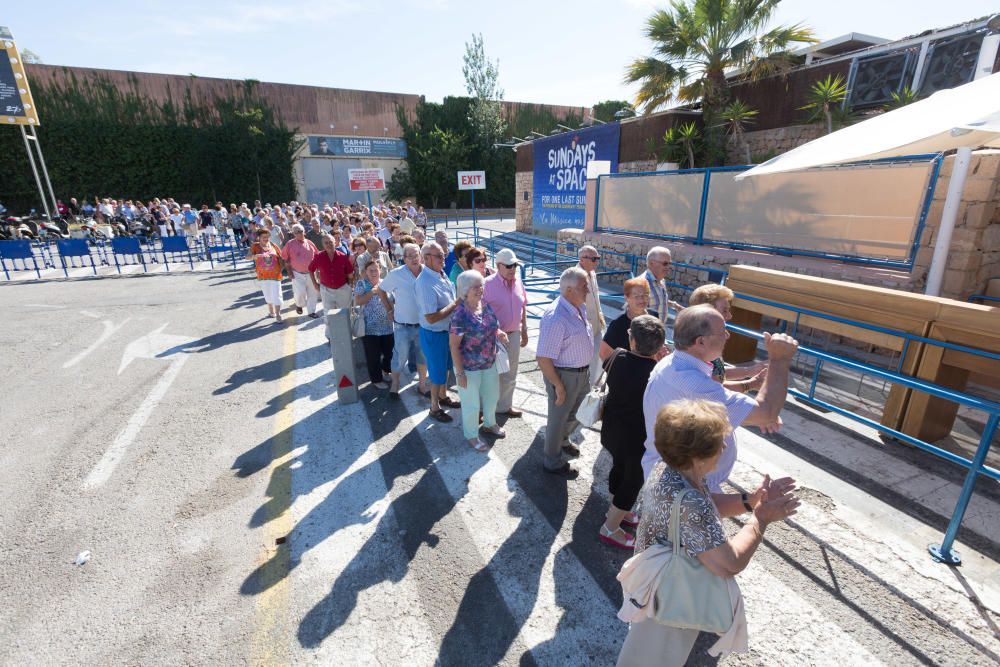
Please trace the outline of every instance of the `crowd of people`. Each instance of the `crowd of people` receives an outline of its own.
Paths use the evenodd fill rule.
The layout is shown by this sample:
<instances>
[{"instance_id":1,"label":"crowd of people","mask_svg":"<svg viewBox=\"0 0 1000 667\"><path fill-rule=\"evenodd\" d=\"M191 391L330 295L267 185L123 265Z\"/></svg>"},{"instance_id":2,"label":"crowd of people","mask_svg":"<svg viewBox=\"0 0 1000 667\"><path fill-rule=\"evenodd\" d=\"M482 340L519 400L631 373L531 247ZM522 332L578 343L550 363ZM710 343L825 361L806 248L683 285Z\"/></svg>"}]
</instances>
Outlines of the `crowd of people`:
<instances>
[{"instance_id":1,"label":"crowd of people","mask_svg":"<svg viewBox=\"0 0 1000 667\"><path fill-rule=\"evenodd\" d=\"M778 430L797 341L784 334L764 335L768 362L734 367L723 360L734 293L723 285L703 284L690 294L687 308L670 299L666 281L672 261L669 249L655 246L647 255L645 273L624 283L625 306L620 316L608 322L601 307L597 271L602 256L588 244L578 250L578 264L561 273L557 297L542 315L535 348L548 402L541 464L545 473L571 480L579 475L573 464L584 438L577 414L587 393L606 387L601 423L601 442L613 460L607 481L612 500L596 538L607 545L634 553L620 574L625 602L618 616L631 623L619 664L684 664L698 633L695 625L668 623L657 617L656 584L671 556L700 563L699 575L730 581L747 565L768 524L794 514L798 505L792 479L765 480L751 493L726 493L723 487L738 458L735 428L754 425L766 433ZM270 316L281 322L283 269L292 280L295 312L316 318L319 310L353 308L363 321L363 348L372 385L398 401L404 368L417 373L417 391L430 401L429 419L452 422L451 409L459 409L463 438L474 451L483 453L506 434L497 419L523 416L513 401L522 349L528 345L527 293L518 273L520 260L510 247L497 251L491 268L485 250L463 240L451 245L445 231L426 239L419 227L402 228L403 211L363 209L341 218L298 216L288 228L267 218L255 224L250 251ZM731 598L733 622L711 651L720 652L747 650L739 587ZM737 535L727 538L721 520L749 513ZM673 323L672 346L667 337L667 322Z\"/></svg>"}]
</instances>

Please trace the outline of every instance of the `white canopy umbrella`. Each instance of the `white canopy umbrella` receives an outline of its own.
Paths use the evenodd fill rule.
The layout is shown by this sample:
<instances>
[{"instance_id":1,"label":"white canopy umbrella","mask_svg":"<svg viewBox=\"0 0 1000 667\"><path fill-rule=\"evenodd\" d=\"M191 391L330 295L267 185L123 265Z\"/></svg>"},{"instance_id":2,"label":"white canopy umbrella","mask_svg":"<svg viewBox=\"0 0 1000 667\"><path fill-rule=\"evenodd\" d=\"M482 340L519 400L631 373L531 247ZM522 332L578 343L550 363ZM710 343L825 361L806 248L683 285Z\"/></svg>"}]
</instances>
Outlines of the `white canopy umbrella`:
<instances>
[{"instance_id":1,"label":"white canopy umbrella","mask_svg":"<svg viewBox=\"0 0 1000 667\"><path fill-rule=\"evenodd\" d=\"M932 295L939 294L954 227L973 149L980 147L1000 147L1000 72L955 88L940 91L925 99L848 127L805 144L738 175L737 179L827 165L910 155L957 150L925 292Z\"/></svg>"}]
</instances>

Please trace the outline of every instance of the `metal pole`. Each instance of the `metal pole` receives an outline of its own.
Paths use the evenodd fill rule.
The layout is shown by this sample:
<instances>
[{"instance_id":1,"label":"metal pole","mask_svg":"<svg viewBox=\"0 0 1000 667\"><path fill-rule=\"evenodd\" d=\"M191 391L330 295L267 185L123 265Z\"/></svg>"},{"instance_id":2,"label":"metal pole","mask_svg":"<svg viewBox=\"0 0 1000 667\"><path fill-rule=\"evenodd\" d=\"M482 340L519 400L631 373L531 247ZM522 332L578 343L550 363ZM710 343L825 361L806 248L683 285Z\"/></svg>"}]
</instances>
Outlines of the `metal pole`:
<instances>
[{"instance_id":1,"label":"metal pole","mask_svg":"<svg viewBox=\"0 0 1000 667\"><path fill-rule=\"evenodd\" d=\"M946 532L943 542L939 545L932 544L927 547L934 560L951 565L960 565L962 561L960 555L951 549L971 498L978 475L983 465L998 424L1000 420L1000 415L992 414L988 420L979 445L964 483L954 512Z\"/></svg>"},{"instance_id":2,"label":"metal pole","mask_svg":"<svg viewBox=\"0 0 1000 667\"><path fill-rule=\"evenodd\" d=\"M28 156L30 164L47 218L51 221L51 215L39 175L34 156L31 149L27 133L24 126L19 126Z\"/></svg>"},{"instance_id":3,"label":"metal pole","mask_svg":"<svg viewBox=\"0 0 1000 667\"><path fill-rule=\"evenodd\" d=\"M928 274L925 294L935 296L940 294L952 237L971 160L972 149L968 147L957 148L953 166L931 263Z\"/></svg>"},{"instance_id":4,"label":"metal pole","mask_svg":"<svg viewBox=\"0 0 1000 667\"><path fill-rule=\"evenodd\" d=\"M58 215L58 201L55 195L47 169L35 126L30 126L30 134L34 141L42 171L51 199L54 212Z\"/></svg>"},{"instance_id":5,"label":"metal pole","mask_svg":"<svg viewBox=\"0 0 1000 667\"><path fill-rule=\"evenodd\" d=\"M475 190L470 190L471 194L472 213L473 217L474 237L477 241L478 234L476 213L475 202Z\"/></svg>"},{"instance_id":6,"label":"metal pole","mask_svg":"<svg viewBox=\"0 0 1000 667\"><path fill-rule=\"evenodd\" d=\"M371 215L372 205L371 195L371 191L367 189L367 198L369 211L369 215Z\"/></svg>"}]
</instances>

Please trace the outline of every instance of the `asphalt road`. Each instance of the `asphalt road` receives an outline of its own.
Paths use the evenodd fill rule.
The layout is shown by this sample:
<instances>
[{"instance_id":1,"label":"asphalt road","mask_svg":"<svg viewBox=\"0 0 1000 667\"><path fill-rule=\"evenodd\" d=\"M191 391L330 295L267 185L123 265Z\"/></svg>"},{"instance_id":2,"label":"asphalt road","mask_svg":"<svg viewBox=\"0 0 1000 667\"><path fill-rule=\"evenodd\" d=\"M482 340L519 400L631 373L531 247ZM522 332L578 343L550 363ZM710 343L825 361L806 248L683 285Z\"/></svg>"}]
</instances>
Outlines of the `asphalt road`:
<instances>
[{"instance_id":1,"label":"asphalt road","mask_svg":"<svg viewBox=\"0 0 1000 667\"><path fill-rule=\"evenodd\" d=\"M595 538L606 507L606 461L596 432L588 433L577 481L566 482L540 473L545 402L533 353L524 358L517 400L527 416L506 423L509 435L484 456L463 445L458 424L441 425L426 418L428 403L410 387L396 403L366 384L356 405L338 403L321 322L290 314L282 326L265 317L260 293L245 271L0 285L6 320L0 370L5 394L0 406L0 563L0 661L4 664L280 664L613 665L627 628L614 617L622 597L615 576L627 555L600 545ZM970 552L966 579L927 559L920 540L938 530L941 516L900 511L900 495L876 474L903 464L840 428L818 425L816 416L790 409L781 440L742 432L734 484L752 487L764 472L792 472L803 481L805 504L796 521L769 529L767 542L740 578L750 618L751 653L715 661L703 652L712 640L701 641L689 664L986 665L1000 663L994 560ZM840 440L859 451L849 467L871 473L848 484L815 450ZM972 510L995 517L995 495L986 494ZM85 550L91 557L83 566L73 562ZM955 483L945 474L934 490Z\"/></svg>"}]
</instances>

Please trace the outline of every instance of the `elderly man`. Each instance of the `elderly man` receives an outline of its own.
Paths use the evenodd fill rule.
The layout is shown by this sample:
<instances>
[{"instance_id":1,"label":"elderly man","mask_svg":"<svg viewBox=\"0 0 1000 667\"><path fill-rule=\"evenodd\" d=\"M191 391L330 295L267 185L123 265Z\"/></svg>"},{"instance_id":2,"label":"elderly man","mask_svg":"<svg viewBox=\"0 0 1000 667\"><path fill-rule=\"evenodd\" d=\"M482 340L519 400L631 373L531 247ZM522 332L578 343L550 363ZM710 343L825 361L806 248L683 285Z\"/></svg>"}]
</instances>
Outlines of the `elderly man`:
<instances>
[{"instance_id":1,"label":"elderly man","mask_svg":"<svg viewBox=\"0 0 1000 667\"><path fill-rule=\"evenodd\" d=\"M321 295L324 311L328 314L335 309L349 308L352 300L351 288L354 278L354 272L350 257L337 249L333 237L326 234L323 239L323 251L316 254L309 266L309 270L314 285Z\"/></svg>"},{"instance_id":2,"label":"elderly man","mask_svg":"<svg viewBox=\"0 0 1000 667\"><path fill-rule=\"evenodd\" d=\"M321 227L320 218L313 218L310 224L310 229L306 232L305 237L313 243L318 249L322 247L324 232Z\"/></svg>"},{"instance_id":3,"label":"elderly man","mask_svg":"<svg viewBox=\"0 0 1000 667\"><path fill-rule=\"evenodd\" d=\"M513 398L519 362L520 350L528 345L526 311L527 295L523 284L518 275L519 261L513 250L505 248L496 253L495 260L497 272L485 279L483 301L489 304L498 319L500 328L507 334L508 341L504 346L507 351L510 364L510 371L499 375L500 390L496 413L510 417L521 417L523 413L513 407Z\"/></svg>"},{"instance_id":4,"label":"elderly man","mask_svg":"<svg viewBox=\"0 0 1000 667\"><path fill-rule=\"evenodd\" d=\"M357 263L359 267L364 267L370 259L378 264L380 272L380 278L384 280L394 265L389 256L382 248L377 239L371 238L365 239L366 251L358 257Z\"/></svg>"},{"instance_id":5,"label":"elderly man","mask_svg":"<svg viewBox=\"0 0 1000 667\"><path fill-rule=\"evenodd\" d=\"M421 252L424 262L424 267L417 279L415 287L418 308L420 316L420 342L427 365L431 386L431 417L442 422L450 422L454 420L441 406L456 408L461 406L460 402L450 398L447 392L447 373L453 368L449 344L449 327L452 314L458 303L454 286L443 271L445 255L442 249L435 241L424 244Z\"/></svg>"},{"instance_id":6,"label":"elderly man","mask_svg":"<svg viewBox=\"0 0 1000 667\"><path fill-rule=\"evenodd\" d=\"M289 268L292 275L292 283L296 312L301 315L303 311L303 305L307 308L309 317L314 319L318 317L318 291L314 286L310 270L310 266L314 258L319 252L318 248L305 236L305 230L301 224L292 225L292 237L281 250L281 256Z\"/></svg>"},{"instance_id":7,"label":"elderly man","mask_svg":"<svg viewBox=\"0 0 1000 667\"><path fill-rule=\"evenodd\" d=\"M683 399L702 399L720 402L724 405L733 429L743 425L759 426L765 432L776 430L786 395L791 361L798 347L797 340L785 334L763 334L769 358L769 372L756 398L727 389L712 378L713 360L720 357L729 335L722 315L709 304L687 307L677 316L674 329L675 352L659 361L651 373L643 398L643 411L646 427L645 454L642 459L643 474L646 478L660 457L654 445L654 425L660 409L673 401ZM720 492L722 482L727 479L736 461L737 453L735 432L726 437L726 445L714 470L706 476L709 489L716 494Z\"/></svg>"},{"instance_id":8,"label":"elderly man","mask_svg":"<svg viewBox=\"0 0 1000 667\"><path fill-rule=\"evenodd\" d=\"M672 257L669 249L661 246L655 246L648 251L646 260L647 270L640 276L647 280L650 288L650 298L649 309L654 311L666 326L669 317L668 309L672 307L677 312L683 309L683 306L669 299L669 292L666 286L665 279L671 268Z\"/></svg>"},{"instance_id":9,"label":"elderly man","mask_svg":"<svg viewBox=\"0 0 1000 667\"><path fill-rule=\"evenodd\" d=\"M392 382L389 393L391 399L399 399L400 376L407 359L416 366L419 376L418 391L423 395L427 395L427 367L419 343L420 315L416 297L416 282L421 272L422 266L420 248L413 244L406 244L403 248L404 265L391 270L375 289L385 305L387 312L393 321L394 347L391 365ZM377 241L368 239L378 248Z\"/></svg>"},{"instance_id":10,"label":"elderly man","mask_svg":"<svg viewBox=\"0 0 1000 667\"><path fill-rule=\"evenodd\" d=\"M600 376L602 368L599 352L606 325L600 302L600 294L596 274L600 259L600 253L592 245L584 245L578 251L579 262L578 267L586 273L587 277L588 291L585 304L588 319L592 327L594 352L590 363L589 380L591 384L596 383Z\"/></svg>"},{"instance_id":11,"label":"elderly man","mask_svg":"<svg viewBox=\"0 0 1000 667\"><path fill-rule=\"evenodd\" d=\"M560 278L560 295L546 311L541 320L536 356L538 365L544 377L548 401L548 410L544 449L543 469L572 480L578 473L563 456L579 456L579 450L569 442L569 436L579 425L576 419L576 412L590 386L589 375L594 346L593 330L584 306L589 290L587 272L577 267L571 267L563 272Z\"/></svg>"}]
</instances>

